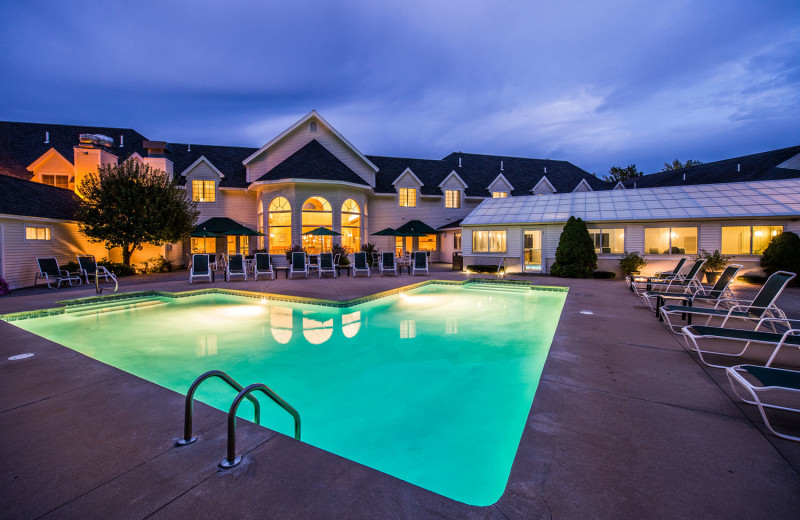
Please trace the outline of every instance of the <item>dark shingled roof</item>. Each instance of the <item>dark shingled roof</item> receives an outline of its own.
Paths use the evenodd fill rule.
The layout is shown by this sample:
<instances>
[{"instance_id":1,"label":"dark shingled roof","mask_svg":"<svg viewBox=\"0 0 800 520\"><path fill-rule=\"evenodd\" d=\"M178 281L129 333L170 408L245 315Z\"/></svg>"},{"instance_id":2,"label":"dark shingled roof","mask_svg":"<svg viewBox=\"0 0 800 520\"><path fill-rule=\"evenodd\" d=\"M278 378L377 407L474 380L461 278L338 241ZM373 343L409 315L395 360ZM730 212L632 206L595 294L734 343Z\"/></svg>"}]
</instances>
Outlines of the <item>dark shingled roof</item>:
<instances>
[{"instance_id":1,"label":"dark shingled roof","mask_svg":"<svg viewBox=\"0 0 800 520\"><path fill-rule=\"evenodd\" d=\"M797 146L727 159L681 169L655 173L622 182L626 188L633 188L635 182L637 188L646 188L664 186L670 186L774 180L800 177L800 170L776 167L800 153L800 146Z\"/></svg>"},{"instance_id":2,"label":"dark shingled roof","mask_svg":"<svg viewBox=\"0 0 800 520\"><path fill-rule=\"evenodd\" d=\"M146 153L141 144L145 139L142 135L132 129L105 127L9 122L0 122L0 174L13 176L28 180L32 175L26 168L53 147L72 164L74 157L74 148L79 142L79 135L85 133L106 135L114 140L114 145L107 150L123 160L135 152L145 157ZM120 135L124 136L124 147L119 147ZM49 132L49 143L45 143L45 132Z\"/></svg>"},{"instance_id":3,"label":"dark shingled roof","mask_svg":"<svg viewBox=\"0 0 800 520\"><path fill-rule=\"evenodd\" d=\"M179 184L185 184L186 178L180 174L202 156L223 173L224 177L218 185L222 188L228 187L233 188L246 188L249 184L246 180L246 169L242 161L256 151L258 148L225 146L176 144L169 143L167 156L173 163L173 169Z\"/></svg>"},{"instance_id":4,"label":"dark shingled roof","mask_svg":"<svg viewBox=\"0 0 800 520\"><path fill-rule=\"evenodd\" d=\"M6 214L31 217L38 217L65 220L72 220L79 203L79 199L71 190L67 190L10 176L0 175L0 214Z\"/></svg>"},{"instance_id":5,"label":"dark shingled roof","mask_svg":"<svg viewBox=\"0 0 800 520\"><path fill-rule=\"evenodd\" d=\"M567 161L533 159L488 155L470 154L455 152L440 160L413 159L373 156L366 156L379 167L375 191L379 193L392 193L396 191L391 183L408 167L423 183L421 190L422 195L443 195L439 185L454 170L468 186L464 193L468 196L485 197L491 196L487 188L501 172L514 188L511 196L531 195L531 190L545 175L559 193L573 191L584 178L593 190L604 190L613 187ZM503 160L503 172L499 169ZM462 167L458 166L460 156Z\"/></svg>"},{"instance_id":6,"label":"dark shingled roof","mask_svg":"<svg viewBox=\"0 0 800 520\"><path fill-rule=\"evenodd\" d=\"M348 167L316 140L312 140L254 182L293 178L338 181L369 186L367 182Z\"/></svg>"}]
</instances>

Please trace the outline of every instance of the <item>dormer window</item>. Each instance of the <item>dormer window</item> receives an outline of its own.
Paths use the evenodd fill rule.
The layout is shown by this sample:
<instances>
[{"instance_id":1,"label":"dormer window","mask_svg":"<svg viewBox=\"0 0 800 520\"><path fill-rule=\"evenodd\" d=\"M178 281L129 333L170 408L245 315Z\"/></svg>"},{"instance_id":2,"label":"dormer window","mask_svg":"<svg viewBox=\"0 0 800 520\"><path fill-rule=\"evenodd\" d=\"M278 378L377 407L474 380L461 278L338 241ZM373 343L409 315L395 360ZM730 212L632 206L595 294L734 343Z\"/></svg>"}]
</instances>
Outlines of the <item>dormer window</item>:
<instances>
[{"instance_id":1,"label":"dormer window","mask_svg":"<svg viewBox=\"0 0 800 520\"><path fill-rule=\"evenodd\" d=\"M504 198L508 197L508 193L506 192L499 192L495 191L497 192L492 192L492 198Z\"/></svg>"},{"instance_id":2,"label":"dormer window","mask_svg":"<svg viewBox=\"0 0 800 520\"><path fill-rule=\"evenodd\" d=\"M192 180L192 199L196 202L215 202L215 182L212 180Z\"/></svg>"},{"instance_id":3,"label":"dormer window","mask_svg":"<svg viewBox=\"0 0 800 520\"><path fill-rule=\"evenodd\" d=\"M416 201L417 197L415 188L399 188L399 207L416 207L417 203Z\"/></svg>"},{"instance_id":4,"label":"dormer window","mask_svg":"<svg viewBox=\"0 0 800 520\"><path fill-rule=\"evenodd\" d=\"M69 187L69 175L55 174L41 174L42 183L45 184L61 188L68 189Z\"/></svg>"},{"instance_id":5,"label":"dormer window","mask_svg":"<svg viewBox=\"0 0 800 520\"><path fill-rule=\"evenodd\" d=\"M461 207L461 190L445 190L445 208L457 209Z\"/></svg>"},{"instance_id":6,"label":"dormer window","mask_svg":"<svg viewBox=\"0 0 800 520\"><path fill-rule=\"evenodd\" d=\"M318 123L315 121L311 121L309 124L309 131L313 133L316 133L318 130Z\"/></svg>"}]
</instances>

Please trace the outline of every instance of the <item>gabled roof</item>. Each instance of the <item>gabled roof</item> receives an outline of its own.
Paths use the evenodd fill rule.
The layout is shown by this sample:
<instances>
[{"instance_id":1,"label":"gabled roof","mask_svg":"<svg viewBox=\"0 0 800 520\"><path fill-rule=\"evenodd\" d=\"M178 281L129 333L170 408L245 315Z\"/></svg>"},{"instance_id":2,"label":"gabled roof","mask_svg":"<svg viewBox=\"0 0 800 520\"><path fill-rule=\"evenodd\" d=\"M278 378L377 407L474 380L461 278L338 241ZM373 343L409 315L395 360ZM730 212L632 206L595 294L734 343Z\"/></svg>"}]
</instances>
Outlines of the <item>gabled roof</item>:
<instances>
[{"instance_id":1,"label":"gabled roof","mask_svg":"<svg viewBox=\"0 0 800 520\"><path fill-rule=\"evenodd\" d=\"M402 177L408 175L412 177L419 186L423 186L424 184L414 173L411 168L407 168L392 182L392 186L396 186Z\"/></svg>"},{"instance_id":2,"label":"gabled roof","mask_svg":"<svg viewBox=\"0 0 800 520\"><path fill-rule=\"evenodd\" d=\"M146 138L132 129L125 128L10 122L0 122L0 174L13 176L29 180L33 175L26 169L44 154L53 148L71 164L74 158L73 147L79 144L79 134L101 134L114 139L114 145L107 150L123 160L136 151L143 156L147 155L141 144ZM121 134L124 138L124 147L119 147ZM45 133L49 131L49 142L45 143Z\"/></svg>"},{"instance_id":3,"label":"gabled roof","mask_svg":"<svg viewBox=\"0 0 800 520\"><path fill-rule=\"evenodd\" d=\"M556 193L557 191L556 189L549 180L546 176L542 176L540 180L536 184L533 188L529 191L536 194L540 185L544 184L550 188L550 193Z\"/></svg>"},{"instance_id":4,"label":"gabled roof","mask_svg":"<svg viewBox=\"0 0 800 520\"><path fill-rule=\"evenodd\" d=\"M64 163L65 166L72 167L73 165L72 161L66 158L53 147L41 156L28 166L28 170L34 170L37 168L43 163L52 157L56 158L60 162Z\"/></svg>"},{"instance_id":5,"label":"gabled roof","mask_svg":"<svg viewBox=\"0 0 800 520\"><path fill-rule=\"evenodd\" d=\"M177 144L169 143L168 148L167 158L173 161L173 171L177 173L183 173L196 164L202 158L224 176L220 181L219 188L246 188L249 184L246 180L246 167L241 163L243 159L252 153L255 148L247 147L220 146L188 144ZM175 175L179 184L185 184L187 178L182 175Z\"/></svg>"},{"instance_id":6,"label":"gabled roof","mask_svg":"<svg viewBox=\"0 0 800 520\"><path fill-rule=\"evenodd\" d=\"M451 177L455 177L458 181L465 189L468 188L468 185L462 177L458 175L455 171L451 171L439 184L438 187L441 188L449 181Z\"/></svg>"},{"instance_id":7,"label":"gabled roof","mask_svg":"<svg viewBox=\"0 0 800 520\"><path fill-rule=\"evenodd\" d=\"M296 129L313 119L324 126L371 168L376 172L379 168L374 164L354 146L331 125L314 110L310 112L293 125L271 140L266 144L254 152L243 160L243 164L246 165L271 147L279 142Z\"/></svg>"},{"instance_id":8,"label":"gabled roof","mask_svg":"<svg viewBox=\"0 0 800 520\"><path fill-rule=\"evenodd\" d=\"M79 199L73 191L0 174L0 214L67 220L72 220L79 203Z\"/></svg>"},{"instance_id":9,"label":"gabled roof","mask_svg":"<svg viewBox=\"0 0 800 520\"><path fill-rule=\"evenodd\" d=\"M594 191L586 180L587 179L582 179L578 184L572 191L574 192L587 191Z\"/></svg>"},{"instance_id":10,"label":"gabled roof","mask_svg":"<svg viewBox=\"0 0 800 520\"><path fill-rule=\"evenodd\" d=\"M266 173L254 182L274 181L285 179L301 179L344 182L369 187L366 181L348 167L316 140L312 140L296 152Z\"/></svg>"},{"instance_id":11,"label":"gabled roof","mask_svg":"<svg viewBox=\"0 0 800 520\"><path fill-rule=\"evenodd\" d=\"M376 177L375 193L396 193L393 183L405 170L410 169L422 184L420 191L422 195L442 195L437 186L452 170L440 160L419 159L375 156L367 156L371 161L378 166L379 170Z\"/></svg>"},{"instance_id":12,"label":"gabled roof","mask_svg":"<svg viewBox=\"0 0 800 520\"><path fill-rule=\"evenodd\" d=\"M212 170L215 173L221 178L224 178L225 176L219 169L204 156L201 156L184 170L181 172L181 176L186 176L189 171L190 171L198 165L202 163L206 163Z\"/></svg>"},{"instance_id":13,"label":"gabled roof","mask_svg":"<svg viewBox=\"0 0 800 520\"><path fill-rule=\"evenodd\" d=\"M510 188L508 189L512 191L515 189L514 187L503 174L504 173L499 173L496 178L486 186L487 191L491 191L491 186L501 180Z\"/></svg>"},{"instance_id":14,"label":"gabled roof","mask_svg":"<svg viewBox=\"0 0 800 520\"><path fill-rule=\"evenodd\" d=\"M785 163L800 153L800 145L776 150L721 160L681 169L654 173L633 179L629 179L623 182L626 188L645 188L659 186L675 186L737 182L745 182L761 180L774 180L800 177L800 170L785 167Z\"/></svg>"}]
</instances>

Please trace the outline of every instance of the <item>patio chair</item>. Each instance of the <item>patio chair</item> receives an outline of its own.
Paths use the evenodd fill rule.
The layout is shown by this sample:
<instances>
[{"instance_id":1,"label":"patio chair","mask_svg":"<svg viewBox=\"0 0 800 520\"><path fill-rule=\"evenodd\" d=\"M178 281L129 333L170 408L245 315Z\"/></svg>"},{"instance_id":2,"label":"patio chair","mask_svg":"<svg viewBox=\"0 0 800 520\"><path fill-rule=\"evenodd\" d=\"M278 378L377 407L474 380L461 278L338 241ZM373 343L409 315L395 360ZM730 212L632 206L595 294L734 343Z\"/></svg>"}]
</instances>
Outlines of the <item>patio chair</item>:
<instances>
[{"instance_id":1,"label":"patio chair","mask_svg":"<svg viewBox=\"0 0 800 520\"><path fill-rule=\"evenodd\" d=\"M721 299L726 298L732 301L736 299L728 286L742 266L738 264L729 264L711 288L704 288L692 294L684 291L678 292L665 291L663 292L645 292L642 296L645 301L656 314L659 318L659 308L664 305L666 300L677 300L683 305L694 306L695 303L704 303L707 305L714 305ZM655 299L655 307L652 305Z\"/></svg>"},{"instance_id":2,"label":"patio chair","mask_svg":"<svg viewBox=\"0 0 800 520\"><path fill-rule=\"evenodd\" d=\"M309 274L310 273L315 271L319 271L319 255L315 254L311 255L307 255L306 262L307 260Z\"/></svg>"},{"instance_id":3,"label":"patio chair","mask_svg":"<svg viewBox=\"0 0 800 520\"><path fill-rule=\"evenodd\" d=\"M786 271L777 271L769 277L752 301L746 300L730 301L722 299L712 308L699 308L680 305L664 305L659 310L662 318L673 332L680 334L684 333L680 324L673 324L671 320L679 315L687 316L689 326L693 316L703 317L707 318L705 325L709 324L713 318L722 318L721 327L725 327L730 319L760 320L767 318L780 318L776 321L787 321L785 313L775 305L775 302L789 282L797 275Z\"/></svg>"},{"instance_id":4,"label":"patio chair","mask_svg":"<svg viewBox=\"0 0 800 520\"><path fill-rule=\"evenodd\" d=\"M275 277L270 256L268 253L255 253L254 270L254 277L257 281L259 274L265 275L269 275L273 281Z\"/></svg>"},{"instance_id":5,"label":"patio chair","mask_svg":"<svg viewBox=\"0 0 800 520\"><path fill-rule=\"evenodd\" d=\"M49 288L53 288L53 283L56 284L55 288L60 288L61 282L68 282L71 287L73 281L77 281L79 286L82 280L78 274L72 274L65 270L60 268L57 259L54 257L41 258L37 257L38 272L36 274L34 282L34 286L36 286L39 278L43 278L46 281Z\"/></svg>"},{"instance_id":6,"label":"patio chair","mask_svg":"<svg viewBox=\"0 0 800 520\"><path fill-rule=\"evenodd\" d=\"M371 275L369 265L368 266L367 253L365 252L358 252L354 254L352 265L353 274L352 272L353 277L357 276L360 273L365 273L369 278Z\"/></svg>"},{"instance_id":7,"label":"patio chair","mask_svg":"<svg viewBox=\"0 0 800 520\"><path fill-rule=\"evenodd\" d=\"M306 261L306 254L303 252L292 252L292 258L291 265L289 271L289 278L292 279L296 275L303 274L305 278L308 278L309 271L307 262Z\"/></svg>"},{"instance_id":8,"label":"patio chair","mask_svg":"<svg viewBox=\"0 0 800 520\"><path fill-rule=\"evenodd\" d=\"M193 254L192 257L190 269L190 284L193 284L194 278L207 278L210 284L212 281L212 273L209 266L209 254Z\"/></svg>"},{"instance_id":9,"label":"patio chair","mask_svg":"<svg viewBox=\"0 0 800 520\"><path fill-rule=\"evenodd\" d=\"M704 355L714 355L730 357L742 357L752 344L770 345L774 350L765 365L770 365L782 348L786 346L800 348L800 322L796 320L788 320L780 318L766 318L759 321L754 330L728 328L699 325L683 327L683 334L689 349L695 351L703 363L709 366L719 368L726 368L726 366L713 364L707 361ZM716 350L700 349L700 343L705 343L706 340L724 340L739 344L744 343L743 348L737 352L724 352ZM762 330L762 325L770 324L777 321L790 327L784 332Z\"/></svg>"},{"instance_id":10,"label":"patio chair","mask_svg":"<svg viewBox=\"0 0 800 520\"><path fill-rule=\"evenodd\" d=\"M687 293L696 291L702 289L702 285L699 278L702 273L701 269L706 261L705 259L697 259L689 270L686 275L670 279L659 280L647 279L643 281L631 281L631 288L636 295L642 297L644 292L651 293L661 291L669 291L673 288L678 289L682 289ZM643 292L641 285L645 287Z\"/></svg>"},{"instance_id":11,"label":"patio chair","mask_svg":"<svg viewBox=\"0 0 800 520\"><path fill-rule=\"evenodd\" d=\"M243 277L245 282L247 279L247 272L243 255L241 254L230 254L226 267L226 281L230 281L231 277L238 276Z\"/></svg>"},{"instance_id":12,"label":"patio chair","mask_svg":"<svg viewBox=\"0 0 800 520\"><path fill-rule=\"evenodd\" d=\"M94 256L90 255L79 255L78 258L79 269L78 273L84 277L87 284L90 284L90 278L102 278L105 282L112 281L117 284L117 279L115 275L108 270L105 266L98 265Z\"/></svg>"},{"instance_id":13,"label":"patio chair","mask_svg":"<svg viewBox=\"0 0 800 520\"><path fill-rule=\"evenodd\" d=\"M800 371L790 370L771 367L768 363L767 366L741 365L726 368L727 375L735 394L745 403L756 405L767 428L776 436L789 440L800 442L800 437L778 432L769 421L765 408L800 413L800 407L790 406L783 400L780 405L764 402L772 396L780 395L800 397ZM747 396L741 394L739 388L745 389Z\"/></svg>"},{"instance_id":14,"label":"patio chair","mask_svg":"<svg viewBox=\"0 0 800 520\"><path fill-rule=\"evenodd\" d=\"M210 269L215 270L219 269L218 263L218 259L220 255L213 254L209 254L209 265Z\"/></svg>"},{"instance_id":15,"label":"patio chair","mask_svg":"<svg viewBox=\"0 0 800 520\"><path fill-rule=\"evenodd\" d=\"M379 266L381 275L390 272L397 276L397 269L395 257L394 253L390 251L385 251L381 253L381 260Z\"/></svg>"},{"instance_id":16,"label":"patio chair","mask_svg":"<svg viewBox=\"0 0 800 520\"><path fill-rule=\"evenodd\" d=\"M319 257L319 279L326 273L332 273L334 278L336 277L336 270L334 265L334 261L332 253L322 253Z\"/></svg>"},{"instance_id":17,"label":"patio chair","mask_svg":"<svg viewBox=\"0 0 800 520\"><path fill-rule=\"evenodd\" d=\"M413 254L412 275L416 275L418 271L423 272L424 271L425 275L429 275L428 261L428 257L426 251L418 251Z\"/></svg>"}]
</instances>

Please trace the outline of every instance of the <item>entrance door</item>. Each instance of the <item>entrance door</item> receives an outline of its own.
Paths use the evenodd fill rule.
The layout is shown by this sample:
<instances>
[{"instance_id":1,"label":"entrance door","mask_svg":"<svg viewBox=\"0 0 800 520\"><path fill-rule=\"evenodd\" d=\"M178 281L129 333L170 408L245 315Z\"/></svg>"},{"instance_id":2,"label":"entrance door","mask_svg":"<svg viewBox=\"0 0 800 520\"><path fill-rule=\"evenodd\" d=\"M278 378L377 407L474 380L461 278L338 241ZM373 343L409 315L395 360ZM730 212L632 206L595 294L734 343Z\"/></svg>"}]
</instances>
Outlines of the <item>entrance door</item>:
<instances>
[{"instance_id":1,"label":"entrance door","mask_svg":"<svg viewBox=\"0 0 800 520\"><path fill-rule=\"evenodd\" d=\"M524 235L523 264L523 272L542 272L542 258L541 235L541 230L525 230Z\"/></svg>"}]
</instances>

